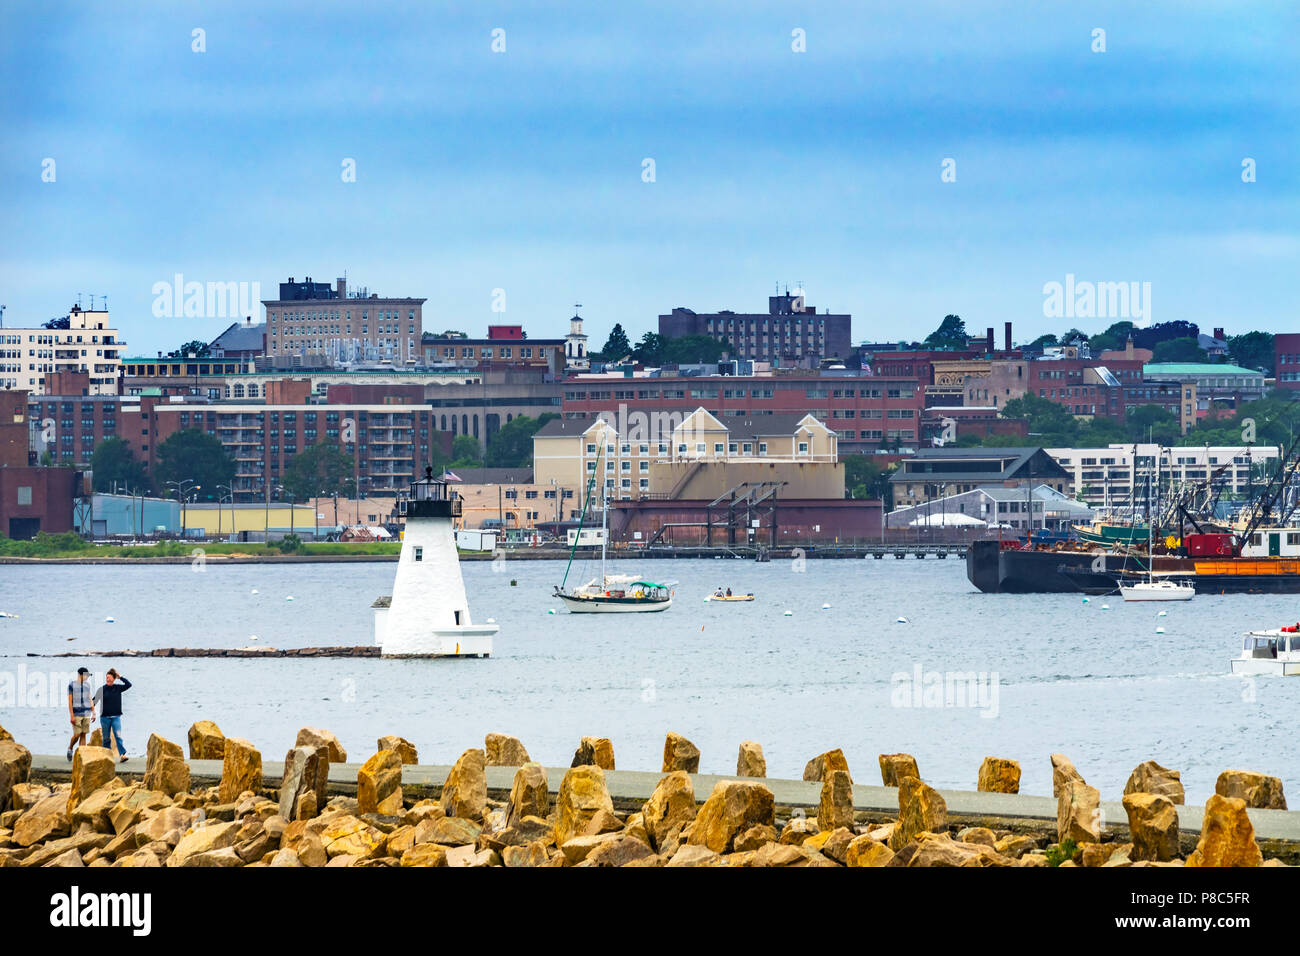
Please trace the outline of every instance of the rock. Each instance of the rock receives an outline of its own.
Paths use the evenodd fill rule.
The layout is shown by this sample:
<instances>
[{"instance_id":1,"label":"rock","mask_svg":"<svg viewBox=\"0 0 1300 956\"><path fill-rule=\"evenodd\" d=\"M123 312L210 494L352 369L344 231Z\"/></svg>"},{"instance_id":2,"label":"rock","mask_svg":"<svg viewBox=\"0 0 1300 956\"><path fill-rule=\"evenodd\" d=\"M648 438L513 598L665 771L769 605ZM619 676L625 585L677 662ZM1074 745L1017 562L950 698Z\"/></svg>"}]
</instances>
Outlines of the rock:
<instances>
[{"instance_id":1,"label":"rock","mask_svg":"<svg viewBox=\"0 0 1300 956\"><path fill-rule=\"evenodd\" d=\"M514 826L526 816L546 817L550 811L550 802L547 777L544 767L535 762L525 761L515 773L507 805L506 817L508 826Z\"/></svg>"},{"instance_id":2,"label":"rock","mask_svg":"<svg viewBox=\"0 0 1300 956\"><path fill-rule=\"evenodd\" d=\"M747 865L754 867L780 867L793 866L807 862L808 856L800 845L794 844L768 843L758 849L752 856Z\"/></svg>"},{"instance_id":3,"label":"rock","mask_svg":"<svg viewBox=\"0 0 1300 956\"><path fill-rule=\"evenodd\" d=\"M873 840L867 835L861 835L852 840L847 847L844 863L850 867L885 867L895 855L887 845Z\"/></svg>"},{"instance_id":4,"label":"rock","mask_svg":"<svg viewBox=\"0 0 1300 956\"><path fill-rule=\"evenodd\" d=\"M766 777L766 763L761 744L754 741L743 741L740 745L739 750L736 775L740 777L754 777L761 778Z\"/></svg>"},{"instance_id":5,"label":"rock","mask_svg":"<svg viewBox=\"0 0 1300 956\"><path fill-rule=\"evenodd\" d=\"M931 832L918 834L917 848L908 861L907 867L978 867L1002 865L1009 865L1011 861L1004 860L995 853L992 848L982 844L953 841L946 833L938 834Z\"/></svg>"},{"instance_id":6,"label":"rock","mask_svg":"<svg viewBox=\"0 0 1300 956\"><path fill-rule=\"evenodd\" d=\"M328 758L331 763L347 763L347 752L342 746L336 735L329 731L323 729L305 727L299 730L294 746L326 747L328 754Z\"/></svg>"},{"instance_id":7,"label":"rock","mask_svg":"<svg viewBox=\"0 0 1300 956\"><path fill-rule=\"evenodd\" d=\"M721 864L721 855L705 846L688 844L679 848L669 860L666 866L671 867L690 867L713 866Z\"/></svg>"},{"instance_id":8,"label":"rock","mask_svg":"<svg viewBox=\"0 0 1300 956\"><path fill-rule=\"evenodd\" d=\"M278 813L286 821L309 819L315 816L319 807L325 802L327 795L329 766L328 749L324 747L301 746L293 748L286 753L284 764L284 776L281 784Z\"/></svg>"},{"instance_id":9,"label":"rock","mask_svg":"<svg viewBox=\"0 0 1300 956\"><path fill-rule=\"evenodd\" d=\"M1063 787L1065 783L1077 781L1083 784L1084 780L1068 757L1061 753L1053 753L1050 758L1053 772L1053 797L1059 799Z\"/></svg>"},{"instance_id":10,"label":"rock","mask_svg":"<svg viewBox=\"0 0 1300 956\"><path fill-rule=\"evenodd\" d=\"M469 749L462 754L449 773L441 791L440 804L449 816L463 817L474 820L481 820L486 806L485 754L483 750Z\"/></svg>"},{"instance_id":11,"label":"rock","mask_svg":"<svg viewBox=\"0 0 1300 956\"><path fill-rule=\"evenodd\" d=\"M283 848L275 853L269 864L272 867L306 867L295 850Z\"/></svg>"},{"instance_id":12,"label":"rock","mask_svg":"<svg viewBox=\"0 0 1300 956\"><path fill-rule=\"evenodd\" d=\"M1018 859L1029 853L1038 851L1038 841L1033 837L1026 835L1010 835L999 839L994 843L993 848L999 855L1014 859Z\"/></svg>"},{"instance_id":13,"label":"rock","mask_svg":"<svg viewBox=\"0 0 1300 956\"><path fill-rule=\"evenodd\" d=\"M669 773L660 780L652 794L642 807L643 822L652 847L656 849L662 849L671 830L687 825L696 818L696 802L692 783L686 771L680 770Z\"/></svg>"},{"instance_id":14,"label":"rock","mask_svg":"<svg viewBox=\"0 0 1300 956\"><path fill-rule=\"evenodd\" d=\"M377 742L377 751L390 750L397 752L401 763L415 765L419 763L417 750L414 744L404 738L394 735L380 737Z\"/></svg>"},{"instance_id":15,"label":"rock","mask_svg":"<svg viewBox=\"0 0 1300 956\"><path fill-rule=\"evenodd\" d=\"M818 810L817 819L819 828L827 831L842 827L852 828L854 820L853 783L847 770L834 769L827 772L823 783Z\"/></svg>"},{"instance_id":16,"label":"rock","mask_svg":"<svg viewBox=\"0 0 1300 956\"><path fill-rule=\"evenodd\" d=\"M486 766L509 766L520 767L532 761L526 749L519 739L509 735L497 733L488 733L485 737L485 750Z\"/></svg>"},{"instance_id":17,"label":"rock","mask_svg":"<svg viewBox=\"0 0 1300 956\"><path fill-rule=\"evenodd\" d=\"M913 841L919 833L926 832L938 833L944 831L947 825L946 803L938 791L912 776L904 776L899 782L899 818L889 841L889 847L896 853Z\"/></svg>"},{"instance_id":18,"label":"rock","mask_svg":"<svg viewBox=\"0 0 1300 956\"><path fill-rule=\"evenodd\" d=\"M136 825L136 840L137 846L160 843L173 846L178 843L189 828L193 820L192 812L176 806L168 806L155 811L144 811Z\"/></svg>"},{"instance_id":19,"label":"rock","mask_svg":"<svg viewBox=\"0 0 1300 956\"><path fill-rule=\"evenodd\" d=\"M186 867L226 868L245 866L245 862L234 847L226 847L216 850L192 854L179 864L173 864L169 860L167 865L176 865Z\"/></svg>"},{"instance_id":20,"label":"rock","mask_svg":"<svg viewBox=\"0 0 1300 956\"><path fill-rule=\"evenodd\" d=\"M1280 778L1250 771L1228 770L1220 774L1216 782L1216 794L1225 797L1234 797L1244 800L1248 808L1287 810L1287 806L1282 783Z\"/></svg>"},{"instance_id":21,"label":"rock","mask_svg":"<svg viewBox=\"0 0 1300 956\"><path fill-rule=\"evenodd\" d=\"M761 783L742 781L719 781L698 812L687 843L706 846L719 854L733 851L735 838L752 827L760 825L772 826L774 822L774 797L772 791Z\"/></svg>"},{"instance_id":22,"label":"rock","mask_svg":"<svg viewBox=\"0 0 1300 956\"><path fill-rule=\"evenodd\" d=\"M355 856L360 859L376 858L383 855L385 839L381 832L355 816L348 814L344 814L326 819L319 835L327 856L331 859L343 855Z\"/></svg>"},{"instance_id":23,"label":"rock","mask_svg":"<svg viewBox=\"0 0 1300 956\"><path fill-rule=\"evenodd\" d=\"M1057 837L1059 843L1071 838L1076 844L1100 841L1100 831L1101 823L1098 791L1079 780L1063 780L1058 800Z\"/></svg>"},{"instance_id":24,"label":"rock","mask_svg":"<svg viewBox=\"0 0 1300 956\"><path fill-rule=\"evenodd\" d=\"M795 816L788 820L776 841L784 845L800 845L820 832L817 821L803 816Z\"/></svg>"},{"instance_id":25,"label":"rock","mask_svg":"<svg viewBox=\"0 0 1300 956\"><path fill-rule=\"evenodd\" d=\"M151 734L147 743L146 766L143 782L145 789L162 793L170 797L180 793L188 792L190 785L190 771L180 746L156 734Z\"/></svg>"},{"instance_id":26,"label":"rock","mask_svg":"<svg viewBox=\"0 0 1300 956\"><path fill-rule=\"evenodd\" d=\"M14 739L11 733L2 726L0 726L0 742Z\"/></svg>"},{"instance_id":27,"label":"rock","mask_svg":"<svg viewBox=\"0 0 1300 956\"><path fill-rule=\"evenodd\" d=\"M1114 868L1129 867L1133 866L1133 862L1132 855L1134 851L1134 846L1131 842L1115 847L1105 862L1101 864L1103 868Z\"/></svg>"},{"instance_id":28,"label":"rock","mask_svg":"<svg viewBox=\"0 0 1300 956\"><path fill-rule=\"evenodd\" d=\"M777 842L781 834L771 825L758 825L749 828L735 837L734 845L735 852L748 852L757 850L767 843ZM707 850L707 847L696 847L701 850ZM709 850L716 858L717 854ZM673 858L680 854L680 850Z\"/></svg>"},{"instance_id":29,"label":"rock","mask_svg":"<svg viewBox=\"0 0 1300 956\"><path fill-rule=\"evenodd\" d=\"M403 811L403 795L401 786L403 762L397 750L380 750L363 764L358 773L358 810L359 814L376 813L387 815L400 815ZM486 788L484 784L484 799L486 799Z\"/></svg>"},{"instance_id":30,"label":"rock","mask_svg":"<svg viewBox=\"0 0 1300 956\"><path fill-rule=\"evenodd\" d=\"M1262 865L1262 855L1256 841L1252 824L1247 813L1247 801L1236 797L1224 797L1216 792L1206 803L1201 834L1196 848L1186 861L1187 867L1252 867Z\"/></svg>"},{"instance_id":31,"label":"rock","mask_svg":"<svg viewBox=\"0 0 1300 956\"><path fill-rule=\"evenodd\" d=\"M219 803L235 802L244 791L258 791L262 785L262 765L260 752L248 741L243 738L224 738L224 752L222 773L218 794Z\"/></svg>"},{"instance_id":32,"label":"rock","mask_svg":"<svg viewBox=\"0 0 1300 956\"><path fill-rule=\"evenodd\" d=\"M595 866L610 867L618 867L627 865L635 861L656 857L655 852L642 841L626 836L615 836L615 838L596 847L587 855L587 861Z\"/></svg>"},{"instance_id":33,"label":"rock","mask_svg":"<svg viewBox=\"0 0 1300 956\"><path fill-rule=\"evenodd\" d=\"M90 735L88 739L87 745L93 747L103 747L102 730L97 727Z\"/></svg>"},{"instance_id":34,"label":"rock","mask_svg":"<svg viewBox=\"0 0 1300 956\"><path fill-rule=\"evenodd\" d=\"M817 848L828 858L843 865L846 861L848 847L858 835L851 828L841 827L831 831L825 831L808 841L809 845L817 844Z\"/></svg>"},{"instance_id":35,"label":"rock","mask_svg":"<svg viewBox=\"0 0 1300 956\"><path fill-rule=\"evenodd\" d=\"M19 847L28 847L54 838L67 836L70 832L71 815L68 810L67 793L57 791L42 799L23 813L14 824L10 840Z\"/></svg>"},{"instance_id":36,"label":"rock","mask_svg":"<svg viewBox=\"0 0 1300 956\"><path fill-rule=\"evenodd\" d=\"M42 865L46 867L84 867L85 864L80 853L75 849L70 849Z\"/></svg>"},{"instance_id":37,"label":"rock","mask_svg":"<svg viewBox=\"0 0 1300 956\"><path fill-rule=\"evenodd\" d=\"M110 812L126 794L128 788L113 786L109 784L93 792L76 806L71 815L71 824L74 832L85 823L97 832L106 833L114 832L110 817Z\"/></svg>"},{"instance_id":38,"label":"rock","mask_svg":"<svg viewBox=\"0 0 1300 956\"><path fill-rule=\"evenodd\" d=\"M444 817L439 819L427 821L417 825L414 838L416 843L431 842L449 846L476 844L483 829L474 822L462 817Z\"/></svg>"},{"instance_id":39,"label":"rock","mask_svg":"<svg viewBox=\"0 0 1300 956\"><path fill-rule=\"evenodd\" d=\"M163 863L158 855L146 849L140 849L115 861L115 866L126 867L162 867Z\"/></svg>"},{"instance_id":40,"label":"rock","mask_svg":"<svg viewBox=\"0 0 1300 956\"><path fill-rule=\"evenodd\" d=\"M9 795L9 803L12 811L20 814L42 799L51 795L52 791L49 787L31 783L15 783Z\"/></svg>"},{"instance_id":41,"label":"rock","mask_svg":"<svg viewBox=\"0 0 1300 956\"><path fill-rule=\"evenodd\" d=\"M603 769L594 765L578 765L568 770L563 778L557 800L555 831L555 843L560 847L573 838L582 834L601 810L613 815L613 804L607 789Z\"/></svg>"},{"instance_id":42,"label":"rock","mask_svg":"<svg viewBox=\"0 0 1300 956\"><path fill-rule=\"evenodd\" d=\"M577 836L563 842L559 847L569 865L576 865L586 860L589 855L600 846L624 839L621 834L612 832L600 834L585 834Z\"/></svg>"},{"instance_id":43,"label":"rock","mask_svg":"<svg viewBox=\"0 0 1300 956\"><path fill-rule=\"evenodd\" d=\"M0 739L0 811L11 809L22 809L16 805L11 804L11 794L15 786L26 784L30 775L31 753L27 748L19 744L10 737Z\"/></svg>"},{"instance_id":44,"label":"rock","mask_svg":"<svg viewBox=\"0 0 1300 956\"><path fill-rule=\"evenodd\" d=\"M108 749L83 746L76 749L72 766L72 786L67 796L67 811L70 816L77 804L101 787L106 785L114 778L116 765L113 754Z\"/></svg>"},{"instance_id":45,"label":"rock","mask_svg":"<svg viewBox=\"0 0 1300 956\"><path fill-rule=\"evenodd\" d=\"M505 847L501 852L503 865L507 867L538 867L546 865L549 858L545 846L539 841L534 841L522 846L514 845Z\"/></svg>"},{"instance_id":46,"label":"rock","mask_svg":"<svg viewBox=\"0 0 1300 956\"><path fill-rule=\"evenodd\" d=\"M1169 861L1179 856L1178 815L1172 800L1165 796L1153 793L1128 791L1123 795L1123 805L1127 814L1133 847L1132 858L1138 860ZM1182 788L1179 782L1178 789L1181 795Z\"/></svg>"},{"instance_id":47,"label":"rock","mask_svg":"<svg viewBox=\"0 0 1300 956\"><path fill-rule=\"evenodd\" d=\"M205 720L196 721L189 729L188 734L189 759L207 759L220 760L224 758L225 737L215 723Z\"/></svg>"},{"instance_id":48,"label":"rock","mask_svg":"<svg viewBox=\"0 0 1300 956\"><path fill-rule=\"evenodd\" d=\"M833 770L842 770L849 773L847 761L841 749L836 749L819 755L808 762L804 768L802 780L816 782L824 782L828 773Z\"/></svg>"},{"instance_id":49,"label":"rock","mask_svg":"<svg viewBox=\"0 0 1300 956\"><path fill-rule=\"evenodd\" d=\"M400 857L400 867L443 867L447 865L447 847L434 843L422 843L414 846Z\"/></svg>"},{"instance_id":50,"label":"rock","mask_svg":"<svg viewBox=\"0 0 1300 956\"><path fill-rule=\"evenodd\" d=\"M234 821L209 823L193 828L184 834L165 864L170 867L182 867L191 856L209 853L213 851L233 847L238 840L240 824Z\"/></svg>"},{"instance_id":51,"label":"rock","mask_svg":"<svg viewBox=\"0 0 1300 956\"><path fill-rule=\"evenodd\" d=\"M984 827L969 827L958 831L957 840L961 842L982 844L996 850L997 838L991 829Z\"/></svg>"},{"instance_id":52,"label":"rock","mask_svg":"<svg viewBox=\"0 0 1300 956\"><path fill-rule=\"evenodd\" d=\"M984 759L979 770L977 786L978 792L1019 793L1021 769L1017 761L989 756Z\"/></svg>"},{"instance_id":53,"label":"rock","mask_svg":"<svg viewBox=\"0 0 1300 956\"><path fill-rule=\"evenodd\" d=\"M915 758L911 754L901 753L879 755L879 763L883 785L889 787L900 787L900 781L905 777L910 776L920 779L920 775Z\"/></svg>"},{"instance_id":54,"label":"rock","mask_svg":"<svg viewBox=\"0 0 1300 956\"><path fill-rule=\"evenodd\" d=\"M1178 771L1165 768L1151 759L1141 764L1133 771L1124 788L1123 794L1140 793L1153 794L1164 797L1174 804L1185 804L1185 792Z\"/></svg>"},{"instance_id":55,"label":"rock","mask_svg":"<svg viewBox=\"0 0 1300 956\"><path fill-rule=\"evenodd\" d=\"M688 773L697 773L699 766L700 751L693 743L683 736L674 732L668 732L664 747L662 773L670 773L676 771L684 771Z\"/></svg>"},{"instance_id":56,"label":"rock","mask_svg":"<svg viewBox=\"0 0 1300 956\"><path fill-rule=\"evenodd\" d=\"M603 770L615 770L614 755L612 744L609 738L597 737L583 737L571 763L571 767L594 765Z\"/></svg>"}]
</instances>

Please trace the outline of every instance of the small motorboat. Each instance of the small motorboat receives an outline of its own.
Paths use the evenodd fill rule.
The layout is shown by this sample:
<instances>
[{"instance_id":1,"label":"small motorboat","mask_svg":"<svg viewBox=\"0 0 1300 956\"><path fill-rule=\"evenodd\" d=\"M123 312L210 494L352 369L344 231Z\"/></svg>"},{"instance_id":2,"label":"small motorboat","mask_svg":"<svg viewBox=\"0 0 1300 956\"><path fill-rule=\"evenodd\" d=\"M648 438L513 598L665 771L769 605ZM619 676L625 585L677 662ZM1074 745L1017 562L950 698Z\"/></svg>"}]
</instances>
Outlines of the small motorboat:
<instances>
[{"instance_id":1,"label":"small motorboat","mask_svg":"<svg viewBox=\"0 0 1300 956\"><path fill-rule=\"evenodd\" d=\"M740 594L726 594L720 595L715 593L708 596L708 600L722 602L750 602L755 600L754 593Z\"/></svg>"},{"instance_id":2,"label":"small motorboat","mask_svg":"<svg viewBox=\"0 0 1300 956\"><path fill-rule=\"evenodd\" d=\"M1300 622L1295 625L1269 630L1247 632L1243 640L1242 653L1231 661L1231 670L1234 675L1300 676Z\"/></svg>"}]
</instances>

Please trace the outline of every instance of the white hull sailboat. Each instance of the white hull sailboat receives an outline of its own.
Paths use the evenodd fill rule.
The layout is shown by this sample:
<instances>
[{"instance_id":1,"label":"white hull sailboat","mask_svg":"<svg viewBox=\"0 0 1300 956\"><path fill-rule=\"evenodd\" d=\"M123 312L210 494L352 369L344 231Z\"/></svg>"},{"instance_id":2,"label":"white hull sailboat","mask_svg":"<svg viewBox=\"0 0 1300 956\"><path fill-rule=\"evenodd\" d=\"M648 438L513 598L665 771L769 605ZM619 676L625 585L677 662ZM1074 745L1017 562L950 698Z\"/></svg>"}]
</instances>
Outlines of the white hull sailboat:
<instances>
[{"instance_id":1,"label":"white hull sailboat","mask_svg":"<svg viewBox=\"0 0 1300 956\"><path fill-rule=\"evenodd\" d=\"M1119 590L1124 600L1133 602L1144 601L1190 601L1195 595L1195 588L1190 584L1180 583L1167 579L1156 579L1153 569L1154 558L1153 541L1154 516L1148 515L1147 526L1148 534L1147 569L1146 580L1130 584L1120 585ZM1150 479L1148 475L1148 502L1150 499Z\"/></svg>"},{"instance_id":2,"label":"white hull sailboat","mask_svg":"<svg viewBox=\"0 0 1300 956\"><path fill-rule=\"evenodd\" d=\"M625 575L610 575L607 571L607 501L602 493L601 556L600 576L580 586L566 589L567 580L592 495L594 476L589 484L587 497L579 522L578 533L575 537L564 579L555 589L554 593L572 613L638 613L663 611L671 606L675 582L656 583ZM599 458L596 471L599 475Z\"/></svg>"}]
</instances>

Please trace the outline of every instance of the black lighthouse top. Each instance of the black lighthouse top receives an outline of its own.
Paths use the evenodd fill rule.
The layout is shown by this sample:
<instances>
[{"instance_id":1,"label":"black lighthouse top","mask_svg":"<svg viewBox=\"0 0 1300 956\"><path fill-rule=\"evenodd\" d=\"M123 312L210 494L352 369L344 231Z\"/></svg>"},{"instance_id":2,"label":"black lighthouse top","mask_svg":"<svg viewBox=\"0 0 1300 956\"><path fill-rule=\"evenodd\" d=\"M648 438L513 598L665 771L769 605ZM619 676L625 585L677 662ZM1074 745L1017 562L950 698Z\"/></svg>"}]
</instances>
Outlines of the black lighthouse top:
<instances>
[{"instance_id":1,"label":"black lighthouse top","mask_svg":"<svg viewBox=\"0 0 1300 956\"><path fill-rule=\"evenodd\" d=\"M459 497L449 491L446 482L434 477L432 467L426 467L424 478L412 480L410 497L406 504L406 517L460 517L462 503Z\"/></svg>"}]
</instances>

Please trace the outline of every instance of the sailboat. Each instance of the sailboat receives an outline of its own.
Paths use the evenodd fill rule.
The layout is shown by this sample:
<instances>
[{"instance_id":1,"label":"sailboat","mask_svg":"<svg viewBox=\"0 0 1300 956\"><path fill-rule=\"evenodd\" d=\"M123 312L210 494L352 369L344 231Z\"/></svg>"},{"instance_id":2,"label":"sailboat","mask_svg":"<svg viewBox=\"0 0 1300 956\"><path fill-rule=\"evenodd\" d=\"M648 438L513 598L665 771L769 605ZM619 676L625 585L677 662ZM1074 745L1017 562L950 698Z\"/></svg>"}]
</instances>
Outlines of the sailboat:
<instances>
[{"instance_id":1,"label":"sailboat","mask_svg":"<svg viewBox=\"0 0 1300 956\"><path fill-rule=\"evenodd\" d=\"M607 498L602 490L601 557L600 576L583 585L570 588L566 587L593 492L596 475L600 474L598 455L596 472L588 484L588 491L563 580L554 590L554 594L573 613L628 613L662 611L671 606L675 581L656 583L621 574L612 575L607 572Z\"/></svg>"},{"instance_id":2,"label":"sailboat","mask_svg":"<svg viewBox=\"0 0 1300 956\"><path fill-rule=\"evenodd\" d=\"M1188 601L1195 595L1195 588L1192 584L1180 583L1167 579L1156 580L1154 573L1153 530L1154 521L1150 519L1147 522L1148 540L1146 580L1126 585L1121 585L1119 589L1124 601ZM1150 478L1148 474L1148 502L1150 494Z\"/></svg>"}]
</instances>

